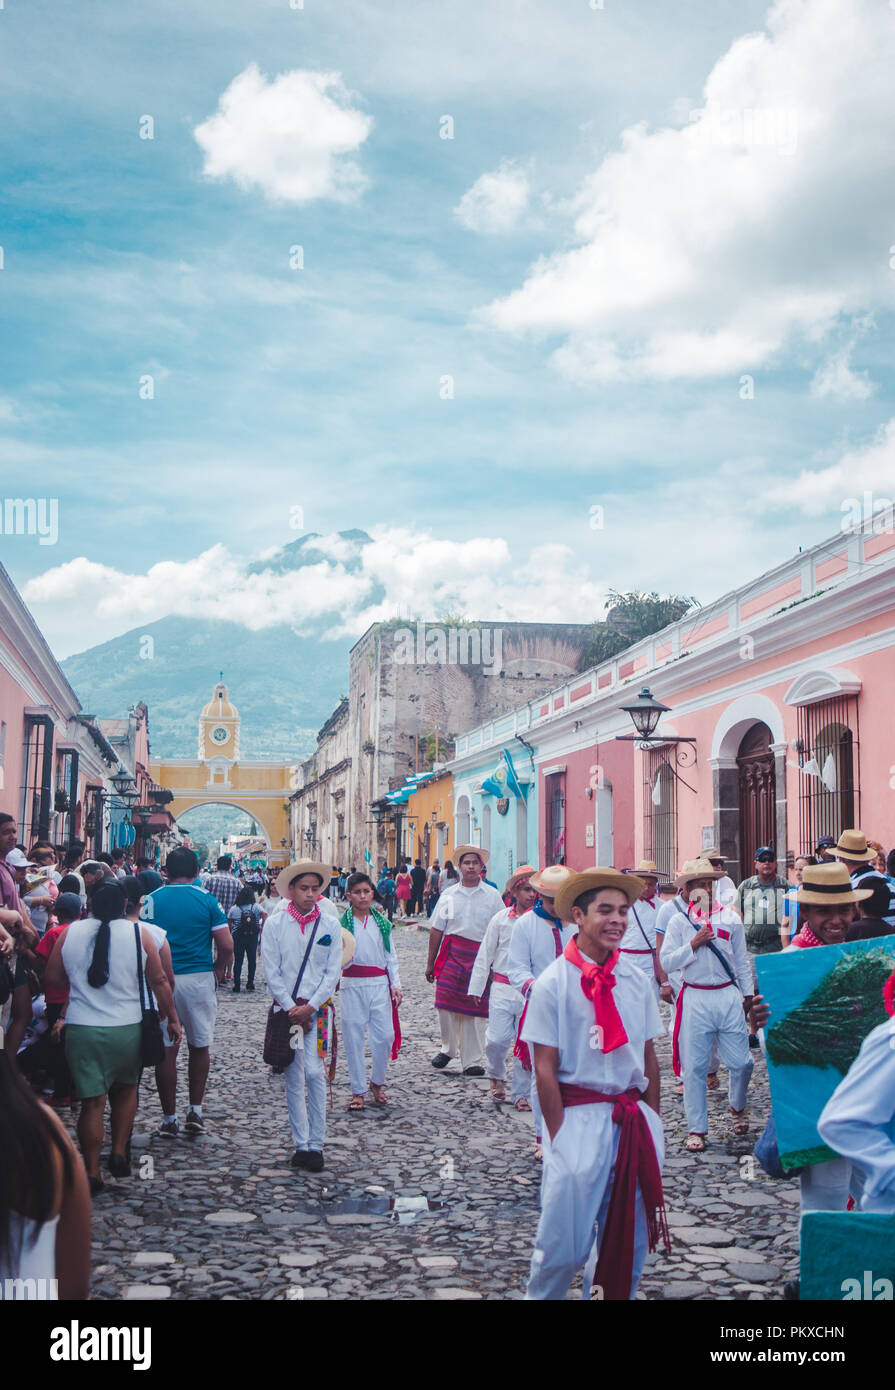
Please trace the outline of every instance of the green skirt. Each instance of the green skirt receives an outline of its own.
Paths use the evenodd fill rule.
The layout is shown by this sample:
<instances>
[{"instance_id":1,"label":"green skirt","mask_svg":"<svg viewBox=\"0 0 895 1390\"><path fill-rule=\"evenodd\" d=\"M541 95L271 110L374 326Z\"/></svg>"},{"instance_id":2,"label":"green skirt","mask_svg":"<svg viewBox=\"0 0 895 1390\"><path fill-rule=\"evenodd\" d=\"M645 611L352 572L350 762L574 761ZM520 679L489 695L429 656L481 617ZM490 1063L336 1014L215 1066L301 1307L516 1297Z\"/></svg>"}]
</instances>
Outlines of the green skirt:
<instances>
[{"instance_id":1,"label":"green skirt","mask_svg":"<svg viewBox=\"0 0 895 1390\"><path fill-rule=\"evenodd\" d=\"M135 1023L130 1025L116 1026L66 1025L64 1034L66 1059L79 1096L85 1098L106 1095L114 1084L130 1085L138 1082L141 1069L141 1024Z\"/></svg>"}]
</instances>

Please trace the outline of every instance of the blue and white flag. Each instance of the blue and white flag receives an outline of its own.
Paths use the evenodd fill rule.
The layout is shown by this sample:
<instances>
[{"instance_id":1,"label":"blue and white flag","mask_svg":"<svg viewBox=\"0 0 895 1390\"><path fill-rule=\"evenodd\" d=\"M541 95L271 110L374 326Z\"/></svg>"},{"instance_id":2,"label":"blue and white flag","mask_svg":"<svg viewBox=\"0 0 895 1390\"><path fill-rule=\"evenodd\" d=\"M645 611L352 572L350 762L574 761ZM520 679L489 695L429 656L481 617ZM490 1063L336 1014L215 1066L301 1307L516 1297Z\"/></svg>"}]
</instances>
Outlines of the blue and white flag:
<instances>
[{"instance_id":1,"label":"blue and white flag","mask_svg":"<svg viewBox=\"0 0 895 1390\"><path fill-rule=\"evenodd\" d=\"M504 750L503 755L506 766L506 774L507 786L517 798L524 798L524 793L522 786L517 777L511 755L508 750Z\"/></svg>"}]
</instances>

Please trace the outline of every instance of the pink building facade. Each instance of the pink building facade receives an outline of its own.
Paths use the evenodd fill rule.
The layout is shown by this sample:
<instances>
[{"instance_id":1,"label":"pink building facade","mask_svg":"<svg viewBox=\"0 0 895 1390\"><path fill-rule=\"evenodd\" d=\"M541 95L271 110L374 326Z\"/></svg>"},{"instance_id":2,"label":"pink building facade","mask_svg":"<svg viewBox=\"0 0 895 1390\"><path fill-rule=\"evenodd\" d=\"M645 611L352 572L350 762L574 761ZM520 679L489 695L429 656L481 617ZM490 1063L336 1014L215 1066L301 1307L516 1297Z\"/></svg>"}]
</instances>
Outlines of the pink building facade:
<instances>
[{"instance_id":1,"label":"pink building facade","mask_svg":"<svg viewBox=\"0 0 895 1390\"><path fill-rule=\"evenodd\" d=\"M818 837L855 825L889 849L895 842L895 749L890 711L895 670L895 516L891 511L838 534L512 713L513 729L503 717L500 742L525 741L538 772L539 860L581 867L604 862L627 868L642 856L655 859L665 877L709 844L718 844L734 880L752 874L755 848L770 842L782 861L814 849ZM619 708L645 686L668 708L657 729L666 741L648 750L615 737L634 732L629 716ZM467 738L488 746L489 725L457 740L457 755L462 758Z\"/></svg>"}]
</instances>

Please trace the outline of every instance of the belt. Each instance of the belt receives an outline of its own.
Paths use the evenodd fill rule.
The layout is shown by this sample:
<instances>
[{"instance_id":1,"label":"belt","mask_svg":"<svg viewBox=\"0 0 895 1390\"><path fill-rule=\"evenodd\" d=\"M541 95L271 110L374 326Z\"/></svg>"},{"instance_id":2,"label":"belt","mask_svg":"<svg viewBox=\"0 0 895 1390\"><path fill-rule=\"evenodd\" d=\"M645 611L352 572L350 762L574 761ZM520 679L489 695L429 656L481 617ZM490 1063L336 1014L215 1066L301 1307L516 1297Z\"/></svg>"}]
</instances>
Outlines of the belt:
<instances>
[{"instance_id":1,"label":"belt","mask_svg":"<svg viewBox=\"0 0 895 1390\"><path fill-rule=\"evenodd\" d=\"M368 978L387 976L387 970L383 968L368 966L351 964L345 968L342 972L343 977Z\"/></svg>"},{"instance_id":2,"label":"belt","mask_svg":"<svg viewBox=\"0 0 895 1390\"><path fill-rule=\"evenodd\" d=\"M624 948L619 948L622 953L633 954L653 954L652 949L648 948L642 948L638 949L632 948Z\"/></svg>"},{"instance_id":3,"label":"belt","mask_svg":"<svg viewBox=\"0 0 895 1390\"><path fill-rule=\"evenodd\" d=\"M732 979L719 984L698 984L684 981L677 997L675 1019L672 1042L673 1046L673 1068L675 1076L680 1077L681 1073L681 1063L679 1051L679 1035L682 1016L682 1007L684 995L688 988L706 991L719 990L734 986Z\"/></svg>"},{"instance_id":4,"label":"belt","mask_svg":"<svg viewBox=\"0 0 895 1390\"><path fill-rule=\"evenodd\" d=\"M499 983L507 985L512 985L509 977L502 973L494 972L493 975L493 979L495 983Z\"/></svg>"}]
</instances>

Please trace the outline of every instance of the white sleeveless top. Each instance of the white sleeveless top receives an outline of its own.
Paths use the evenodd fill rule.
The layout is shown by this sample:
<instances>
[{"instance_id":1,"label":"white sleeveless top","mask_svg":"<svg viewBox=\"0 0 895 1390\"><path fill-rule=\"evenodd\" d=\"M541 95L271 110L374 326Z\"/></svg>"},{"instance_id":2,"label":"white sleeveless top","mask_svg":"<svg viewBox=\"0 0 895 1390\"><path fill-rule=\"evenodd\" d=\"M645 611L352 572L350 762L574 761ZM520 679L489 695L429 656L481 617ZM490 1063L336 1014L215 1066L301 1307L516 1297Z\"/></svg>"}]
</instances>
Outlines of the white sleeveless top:
<instances>
[{"instance_id":1,"label":"white sleeveless top","mask_svg":"<svg viewBox=\"0 0 895 1390\"><path fill-rule=\"evenodd\" d=\"M14 1267L0 1257L0 1282L11 1279L35 1280L35 1287L21 1286L15 1292L16 1299L28 1299L45 1300L58 1298L55 1281L56 1276L55 1257L56 1234L59 1215L42 1224L13 1211L10 1215L10 1243L13 1251L21 1251Z\"/></svg>"},{"instance_id":2,"label":"white sleeveless top","mask_svg":"<svg viewBox=\"0 0 895 1390\"><path fill-rule=\"evenodd\" d=\"M67 1024L106 1027L123 1026L140 1022L141 1014L135 924L126 919L116 919L110 923L109 980L103 987L95 988L87 982L87 973L92 959L95 939L99 926L97 919L89 918L73 922L69 927L62 946L62 960L70 982L70 999L67 1011ZM140 953L141 963L145 971L145 952L141 943Z\"/></svg>"}]
</instances>

